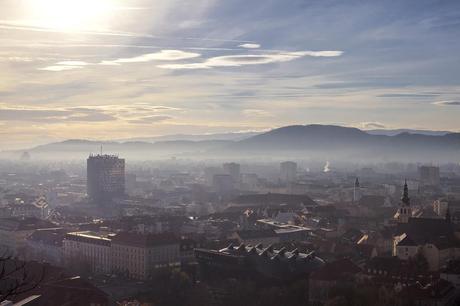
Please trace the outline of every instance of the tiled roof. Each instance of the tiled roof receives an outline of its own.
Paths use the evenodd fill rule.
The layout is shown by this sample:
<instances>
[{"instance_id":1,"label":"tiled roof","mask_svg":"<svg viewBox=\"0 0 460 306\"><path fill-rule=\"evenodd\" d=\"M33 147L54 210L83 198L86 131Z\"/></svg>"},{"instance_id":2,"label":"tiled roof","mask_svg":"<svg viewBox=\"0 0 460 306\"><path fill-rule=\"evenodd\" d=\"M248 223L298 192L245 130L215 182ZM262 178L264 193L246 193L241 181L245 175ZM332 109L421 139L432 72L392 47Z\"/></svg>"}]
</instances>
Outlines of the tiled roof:
<instances>
[{"instance_id":1,"label":"tiled roof","mask_svg":"<svg viewBox=\"0 0 460 306\"><path fill-rule=\"evenodd\" d=\"M112 244L117 244L134 246L143 247L149 247L153 246L162 245L179 244L179 239L174 235L169 233L155 234L143 234L131 232L122 232L115 235L112 239Z\"/></svg>"},{"instance_id":2,"label":"tiled roof","mask_svg":"<svg viewBox=\"0 0 460 306\"><path fill-rule=\"evenodd\" d=\"M29 217L25 218L0 218L0 230L15 231L21 231L38 229L45 228L55 228L56 225L48 221L39 219L34 217Z\"/></svg>"},{"instance_id":3,"label":"tiled roof","mask_svg":"<svg viewBox=\"0 0 460 306\"><path fill-rule=\"evenodd\" d=\"M316 280L327 281L336 281L347 280L351 278L357 274L361 272L361 269L351 261L348 259L341 259L336 261L327 263L322 267L318 270L312 273L311 278Z\"/></svg>"},{"instance_id":4,"label":"tiled roof","mask_svg":"<svg viewBox=\"0 0 460 306\"><path fill-rule=\"evenodd\" d=\"M264 238L277 237L277 236L276 232L272 229L268 229L266 230L249 230L237 231L238 236L242 239L257 239Z\"/></svg>"},{"instance_id":5,"label":"tiled roof","mask_svg":"<svg viewBox=\"0 0 460 306\"><path fill-rule=\"evenodd\" d=\"M59 247L62 246L64 237L68 231L64 229L60 228L56 228L54 229L40 229L33 232L28 238L29 241L32 241L42 243L46 245L55 246Z\"/></svg>"}]
</instances>

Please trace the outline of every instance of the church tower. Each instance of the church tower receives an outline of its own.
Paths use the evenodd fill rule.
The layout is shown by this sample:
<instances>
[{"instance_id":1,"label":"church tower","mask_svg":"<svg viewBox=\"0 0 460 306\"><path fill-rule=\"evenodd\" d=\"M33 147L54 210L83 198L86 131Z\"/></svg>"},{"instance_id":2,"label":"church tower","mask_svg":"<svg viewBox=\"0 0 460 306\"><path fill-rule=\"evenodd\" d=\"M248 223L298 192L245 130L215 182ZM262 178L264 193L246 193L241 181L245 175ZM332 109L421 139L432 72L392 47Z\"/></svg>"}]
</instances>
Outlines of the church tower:
<instances>
[{"instance_id":1,"label":"church tower","mask_svg":"<svg viewBox=\"0 0 460 306\"><path fill-rule=\"evenodd\" d=\"M360 182L359 184L358 176L355 181L353 192L353 203L356 204L360 201L361 197Z\"/></svg>"},{"instance_id":2,"label":"church tower","mask_svg":"<svg viewBox=\"0 0 460 306\"><path fill-rule=\"evenodd\" d=\"M411 219L412 215L412 210L410 206L410 200L408 192L407 180L406 179L404 186L403 197L401 198L401 202L399 206L398 210L394 217L399 223L407 223L410 217Z\"/></svg>"}]
</instances>

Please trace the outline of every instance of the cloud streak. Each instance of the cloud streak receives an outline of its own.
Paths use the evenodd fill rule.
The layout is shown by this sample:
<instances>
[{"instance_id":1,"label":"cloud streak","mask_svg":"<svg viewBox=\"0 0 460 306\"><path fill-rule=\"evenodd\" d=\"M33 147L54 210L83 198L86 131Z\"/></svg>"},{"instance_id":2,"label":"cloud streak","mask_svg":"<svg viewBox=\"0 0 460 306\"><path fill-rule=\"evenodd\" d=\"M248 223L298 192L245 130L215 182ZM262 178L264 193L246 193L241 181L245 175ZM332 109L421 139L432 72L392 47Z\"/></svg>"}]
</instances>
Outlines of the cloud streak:
<instances>
[{"instance_id":1,"label":"cloud streak","mask_svg":"<svg viewBox=\"0 0 460 306\"><path fill-rule=\"evenodd\" d=\"M226 42L239 43L246 44L244 43L253 44L254 42L247 40L230 39L220 38L194 37L161 36L142 33L129 32L121 31L112 31L108 30L106 31L92 30L78 31L74 30L69 33L74 34L101 36L127 37L138 38L163 39L168 39L181 40L219 42L223 43ZM0 29L6 30L25 31L35 32L56 33L61 33L68 34L70 30L62 30L46 27L41 26L36 24L32 21L31 22L0 20Z\"/></svg>"},{"instance_id":2,"label":"cloud streak","mask_svg":"<svg viewBox=\"0 0 460 306\"><path fill-rule=\"evenodd\" d=\"M296 52L282 52L266 54L233 55L219 56L209 58L203 62L176 64L168 64L158 65L157 67L165 69L208 69L218 67L238 67L248 65L257 65L274 63L287 62L307 56L316 57L335 57L343 55L343 51L300 51Z\"/></svg>"},{"instance_id":3,"label":"cloud streak","mask_svg":"<svg viewBox=\"0 0 460 306\"><path fill-rule=\"evenodd\" d=\"M119 65L125 63L137 63L155 61L172 61L188 59L199 57L202 54L191 52L187 52L179 50L161 50L161 51L153 53L144 54L142 55L129 58L120 58L115 60L103 61L99 64L104 65Z\"/></svg>"},{"instance_id":4,"label":"cloud streak","mask_svg":"<svg viewBox=\"0 0 460 306\"><path fill-rule=\"evenodd\" d=\"M431 103L438 106L460 106L460 101L438 101L436 102Z\"/></svg>"},{"instance_id":5,"label":"cloud streak","mask_svg":"<svg viewBox=\"0 0 460 306\"><path fill-rule=\"evenodd\" d=\"M44 107L32 107L28 106L20 107L16 107L0 106L0 121L14 121L37 122L50 123L73 122L100 122L120 120L132 123L143 124L163 121L173 119L173 117L163 112L180 111L180 109L176 108L159 105L152 105L140 103L136 103L131 105L114 105L92 106L68 107L58 107L54 108Z\"/></svg>"},{"instance_id":6,"label":"cloud streak","mask_svg":"<svg viewBox=\"0 0 460 306\"><path fill-rule=\"evenodd\" d=\"M153 53L149 53L127 58L121 58L113 60L104 60L98 63L90 63L82 61L76 60L71 60L61 61L49 66L38 68L38 70L57 72L70 70L82 68L85 66L94 65L98 65L117 66L122 64L137 63L141 63L153 61L174 61L195 58L201 56L201 54L192 52L187 52L179 50L163 50Z\"/></svg>"},{"instance_id":7,"label":"cloud streak","mask_svg":"<svg viewBox=\"0 0 460 306\"><path fill-rule=\"evenodd\" d=\"M67 71L70 70L78 69L82 68L82 66L68 65L52 65L44 67L36 69L38 70L55 72Z\"/></svg>"},{"instance_id":8,"label":"cloud streak","mask_svg":"<svg viewBox=\"0 0 460 306\"><path fill-rule=\"evenodd\" d=\"M260 44L252 43L246 43L244 44L240 44L239 47L249 49L257 49L261 47L261 45Z\"/></svg>"},{"instance_id":9,"label":"cloud streak","mask_svg":"<svg viewBox=\"0 0 460 306\"><path fill-rule=\"evenodd\" d=\"M154 116L149 116L143 117L133 120L128 120L129 123L136 124L151 124L159 122L163 122L174 118L172 116L164 115L152 115Z\"/></svg>"}]
</instances>

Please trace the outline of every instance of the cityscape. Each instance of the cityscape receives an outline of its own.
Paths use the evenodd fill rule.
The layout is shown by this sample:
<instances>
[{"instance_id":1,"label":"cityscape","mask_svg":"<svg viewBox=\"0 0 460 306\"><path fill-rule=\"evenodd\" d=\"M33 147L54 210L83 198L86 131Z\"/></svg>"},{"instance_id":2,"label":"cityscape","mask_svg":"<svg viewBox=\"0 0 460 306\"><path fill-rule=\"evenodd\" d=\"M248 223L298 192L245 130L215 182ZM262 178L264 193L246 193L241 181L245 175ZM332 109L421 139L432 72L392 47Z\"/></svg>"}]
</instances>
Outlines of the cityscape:
<instances>
[{"instance_id":1,"label":"cityscape","mask_svg":"<svg viewBox=\"0 0 460 306\"><path fill-rule=\"evenodd\" d=\"M370 306L460 306L460 43L460 2L452 0L357 1L273 0L268 1L212 0L181 1L171 0L65 0L0 0L0 245L0 306Z\"/></svg>"},{"instance_id":2,"label":"cityscape","mask_svg":"<svg viewBox=\"0 0 460 306\"><path fill-rule=\"evenodd\" d=\"M331 303L361 305L455 305L458 300L460 245L458 234L460 223L460 164L437 165L417 163L378 163L361 167L353 164L337 166L330 162L314 167L312 161L194 161L178 159L159 161L132 162L116 155L93 153L84 161L34 161L33 154L24 152L17 160L2 160L0 245L7 255L3 262L5 270L22 267L9 277L23 277L23 271L33 270L18 290L24 293L12 295L14 301L30 300L31 305L99 305L241 305L256 305L260 302L271 305L324 305Z\"/></svg>"}]
</instances>

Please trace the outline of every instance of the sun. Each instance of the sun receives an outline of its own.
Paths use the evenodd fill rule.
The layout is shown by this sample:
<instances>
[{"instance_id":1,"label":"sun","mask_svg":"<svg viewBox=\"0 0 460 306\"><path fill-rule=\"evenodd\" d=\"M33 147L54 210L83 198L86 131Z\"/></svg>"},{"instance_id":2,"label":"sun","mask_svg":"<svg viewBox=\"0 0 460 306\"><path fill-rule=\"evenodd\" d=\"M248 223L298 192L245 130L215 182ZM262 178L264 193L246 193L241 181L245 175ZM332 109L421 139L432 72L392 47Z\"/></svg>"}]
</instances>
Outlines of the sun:
<instances>
[{"instance_id":1,"label":"sun","mask_svg":"<svg viewBox=\"0 0 460 306\"><path fill-rule=\"evenodd\" d=\"M107 27L112 12L115 6L115 0L29 0L28 11L29 17L35 24L45 28L63 31L74 31L95 30Z\"/></svg>"}]
</instances>

